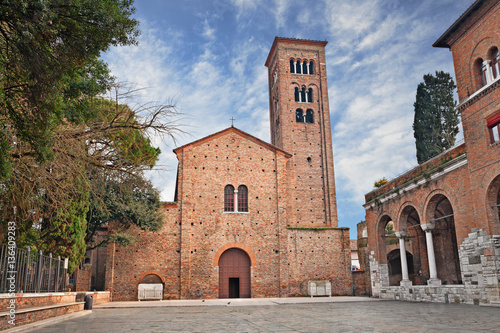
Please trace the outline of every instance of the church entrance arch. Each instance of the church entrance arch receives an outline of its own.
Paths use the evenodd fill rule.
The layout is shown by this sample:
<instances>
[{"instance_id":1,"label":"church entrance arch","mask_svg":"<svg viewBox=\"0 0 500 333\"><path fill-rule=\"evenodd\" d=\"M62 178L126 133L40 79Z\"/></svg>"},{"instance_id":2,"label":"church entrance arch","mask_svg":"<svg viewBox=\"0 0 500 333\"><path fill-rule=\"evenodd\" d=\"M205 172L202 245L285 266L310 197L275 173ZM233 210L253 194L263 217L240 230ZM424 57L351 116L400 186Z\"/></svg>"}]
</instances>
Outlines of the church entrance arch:
<instances>
[{"instance_id":1,"label":"church entrance arch","mask_svg":"<svg viewBox=\"0 0 500 333\"><path fill-rule=\"evenodd\" d=\"M219 298L251 298L251 269L250 271L251 262L250 258L246 252L237 248L230 248L223 252L219 259L218 265L219 267Z\"/></svg>"}]
</instances>

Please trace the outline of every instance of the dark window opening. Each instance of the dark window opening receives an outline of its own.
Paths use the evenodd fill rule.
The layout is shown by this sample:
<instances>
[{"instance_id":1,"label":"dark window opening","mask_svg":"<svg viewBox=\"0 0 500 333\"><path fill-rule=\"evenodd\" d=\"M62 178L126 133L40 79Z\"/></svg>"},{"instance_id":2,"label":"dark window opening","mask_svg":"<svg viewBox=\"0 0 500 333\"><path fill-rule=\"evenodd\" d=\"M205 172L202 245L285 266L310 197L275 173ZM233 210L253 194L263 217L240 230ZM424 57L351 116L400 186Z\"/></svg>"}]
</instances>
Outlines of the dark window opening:
<instances>
[{"instance_id":1,"label":"dark window opening","mask_svg":"<svg viewBox=\"0 0 500 333\"><path fill-rule=\"evenodd\" d=\"M301 61L299 60L297 60L296 65L296 72L297 74L301 74L302 73L301 68Z\"/></svg>"},{"instance_id":2,"label":"dark window opening","mask_svg":"<svg viewBox=\"0 0 500 333\"><path fill-rule=\"evenodd\" d=\"M248 212L248 190L246 186L244 185L240 185L238 188L238 211L241 212Z\"/></svg>"},{"instance_id":3,"label":"dark window opening","mask_svg":"<svg viewBox=\"0 0 500 333\"><path fill-rule=\"evenodd\" d=\"M303 121L304 123L303 110L301 109L297 109L296 112L296 122L302 123Z\"/></svg>"},{"instance_id":4,"label":"dark window opening","mask_svg":"<svg viewBox=\"0 0 500 333\"><path fill-rule=\"evenodd\" d=\"M290 73L295 73L295 63L293 59L290 59Z\"/></svg>"},{"instance_id":5,"label":"dark window opening","mask_svg":"<svg viewBox=\"0 0 500 333\"><path fill-rule=\"evenodd\" d=\"M500 73L500 59L499 52L498 48L494 48L492 51L491 63L492 69L493 78L495 79L499 77Z\"/></svg>"},{"instance_id":6,"label":"dark window opening","mask_svg":"<svg viewBox=\"0 0 500 333\"><path fill-rule=\"evenodd\" d=\"M225 187L224 194L224 211L228 212L229 211L234 211L234 188L232 185L228 185Z\"/></svg>"},{"instance_id":7,"label":"dark window opening","mask_svg":"<svg viewBox=\"0 0 500 333\"><path fill-rule=\"evenodd\" d=\"M306 123L314 123L314 121L313 110L309 109L306 112Z\"/></svg>"},{"instance_id":8,"label":"dark window opening","mask_svg":"<svg viewBox=\"0 0 500 333\"><path fill-rule=\"evenodd\" d=\"M309 74L314 74L313 67L314 62L312 61L310 61L309 64Z\"/></svg>"},{"instance_id":9,"label":"dark window opening","mask_svg":"<svg viewBox=\"0 0 500 333\"><path fill-rule=\"evenodd\" d=\"M300 102L300 96L298 87L296 87L294 88L295 100L296 102Z\"/></svg>"},{"instance_id":10,"label":"dark window opening","mask_svg":"<svg viewBox=\"0 0 500 333\"><path fill-rule=\"evenodd\" d=\"M308 72L308 66L306 61L304 61L303 64L302 72L303 74L307 74Z\"/></svg>"},{"instance_id":11,"label":"dark window opening","mask_svg":"<svg viewBox=\"0 0 500 333\"><path fill-rule=\"evenodd\" d=\"M300 96L301 98L301 102L307 102L306 97L306 91L305 87L302 87Z\"/></svg>"},{"instance_id":12,"label":"dark window opening","mask_svg":"<svg viewBox=\"0 0 500 333\"><path fill-rule=\"evenodd\" d=\"M309 103L313 102L313 90L314 89L310 88L308 90L308 102L311 102Z\"/></svg>"},{"instance_id":13,"label":"dark window opening","mask_svg":"<svg viewBox=\"0 0 500 333\"><path fill-rule=\"evenodd\" d=\"M479 59L477 60L477 64L479 79L480 87L482 87L486 85L487 83L487 67L485 63L484 64L483 59Z\"/></svg>"}]
</instances>

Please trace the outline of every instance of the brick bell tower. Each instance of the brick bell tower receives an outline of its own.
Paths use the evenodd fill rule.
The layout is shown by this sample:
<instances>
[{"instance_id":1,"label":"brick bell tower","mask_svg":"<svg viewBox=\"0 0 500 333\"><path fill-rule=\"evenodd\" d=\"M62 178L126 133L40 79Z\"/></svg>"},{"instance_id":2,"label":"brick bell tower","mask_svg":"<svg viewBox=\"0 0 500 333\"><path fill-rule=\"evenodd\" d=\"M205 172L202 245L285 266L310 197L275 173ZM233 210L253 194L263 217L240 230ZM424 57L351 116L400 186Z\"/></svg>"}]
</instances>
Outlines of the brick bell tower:
<instances>
[{"instance_id":1,"label":"brick bell tower","mask_svg":"<svg viewBox=\"0 0 500 333\"><path fill-rule=\"evenodd\" d=\"M268 69L271 139L272 144L294 155L288 163L288 224L292 227L338 227L332 144L325 57L326 41L316 41L300 39L275 37L265 65Z\"/></svg>"}]
</instances>

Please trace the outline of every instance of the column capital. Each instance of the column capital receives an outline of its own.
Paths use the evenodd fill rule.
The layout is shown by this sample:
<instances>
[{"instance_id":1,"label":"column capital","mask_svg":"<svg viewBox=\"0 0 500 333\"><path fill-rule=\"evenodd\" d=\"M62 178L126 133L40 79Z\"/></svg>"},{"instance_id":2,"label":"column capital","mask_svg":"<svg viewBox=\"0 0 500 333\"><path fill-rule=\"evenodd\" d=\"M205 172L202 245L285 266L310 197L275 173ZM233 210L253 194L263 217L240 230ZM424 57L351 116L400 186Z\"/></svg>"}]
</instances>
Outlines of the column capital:
<instances>
[{"instance_id":1,"label":"column capital","mask_svg":"<svg viewBox=\"0 0 500 333\"><path fill-rule=\"evenodd\" d=\"M405 238L408 234L408 232L404 230L397 232L395 232L396 237L400 239Z\"/></svg>"},{"instance_id":2,"label":"column capital","mask_svg":"<svg viewBox=\"0 0 500 333\"><path fill-rule=\"evenodd\" d=\"M429 222L431 223L423 224L420 225L423 231L425 232L429 232L433 230L435 226L435 223L433 222Z\"/></svg>"}]
</instances>

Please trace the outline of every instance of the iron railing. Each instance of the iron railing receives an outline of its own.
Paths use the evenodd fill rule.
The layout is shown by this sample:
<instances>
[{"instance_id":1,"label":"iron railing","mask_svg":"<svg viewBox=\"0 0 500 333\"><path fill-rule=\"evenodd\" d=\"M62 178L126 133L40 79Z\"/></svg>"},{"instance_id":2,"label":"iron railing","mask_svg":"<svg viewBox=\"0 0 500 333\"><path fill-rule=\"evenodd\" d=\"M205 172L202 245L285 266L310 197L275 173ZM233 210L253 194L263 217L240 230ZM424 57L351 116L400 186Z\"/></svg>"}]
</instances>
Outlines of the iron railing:
<instances>
[{"instance_id":1,"label":"iron railing","mask_svg":"<svg viewBox=\"0 0 500 333\"><path fill-rule=\"evenodd\" d=\"M65 291L66 288L67 262L59 256L53 259L52 254L44 255L41 250L38 252L32 251L30 247L26 249L22 249L5 244L1 246L0 255L0 293L25 293L32 292L36 293L43 292L52 292Z\"/></svg>"}]
</instances>

